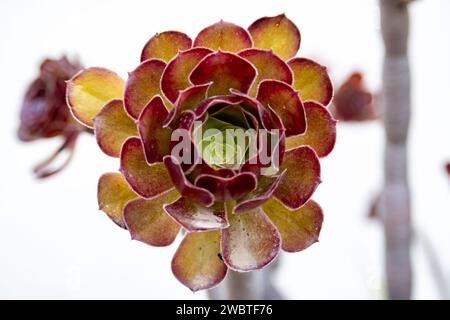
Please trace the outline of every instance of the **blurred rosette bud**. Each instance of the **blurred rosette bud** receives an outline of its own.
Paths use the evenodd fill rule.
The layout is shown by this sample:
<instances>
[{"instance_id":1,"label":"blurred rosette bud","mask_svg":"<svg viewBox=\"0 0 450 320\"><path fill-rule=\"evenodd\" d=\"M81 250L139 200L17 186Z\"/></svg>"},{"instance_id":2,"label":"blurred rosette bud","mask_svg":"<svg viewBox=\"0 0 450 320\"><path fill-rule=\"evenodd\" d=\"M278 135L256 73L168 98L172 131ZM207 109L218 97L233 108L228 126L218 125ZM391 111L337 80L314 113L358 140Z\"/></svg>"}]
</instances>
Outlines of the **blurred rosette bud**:
<instances>
[{"instance_id":1,"label":"blurred rosette bud","mask_svg":"<svg viewBox=\"0 0 450 320\"><path fill-rule=\"evenodd\" d=\"M379 118L379 113L374 102L374 96L365 86L362 73L354 72L348 77L338 89L333 99L333 104L331 110L336 119L342 121L367 121L374 120Z\"/></svg>"},{"instance_id":2,"label":"blurred rosette bud","mask_svg":"<svg viewBox=\"0 0 450 320\"><path fill-rule=\"evenodd\" d=\"M38 77L31 82L26 91L22 104L20 114L20 122L17 134L19 139L24 142L34 141L40 139L59 137L63 137L64 140L61 146L47 159L35 167L34 172L38 178L47 177L58 172L65 167L70 160L76 140L80 132L86 130L72 116L67 106L65 97L66 87L66 81L82 68L79 62L75 60L70 60L64 56L59 59L46 59L41 63ZM55 169L48 169L64 149L68 151L69 155L62 165Z\"/></svg>"}]
</instances>

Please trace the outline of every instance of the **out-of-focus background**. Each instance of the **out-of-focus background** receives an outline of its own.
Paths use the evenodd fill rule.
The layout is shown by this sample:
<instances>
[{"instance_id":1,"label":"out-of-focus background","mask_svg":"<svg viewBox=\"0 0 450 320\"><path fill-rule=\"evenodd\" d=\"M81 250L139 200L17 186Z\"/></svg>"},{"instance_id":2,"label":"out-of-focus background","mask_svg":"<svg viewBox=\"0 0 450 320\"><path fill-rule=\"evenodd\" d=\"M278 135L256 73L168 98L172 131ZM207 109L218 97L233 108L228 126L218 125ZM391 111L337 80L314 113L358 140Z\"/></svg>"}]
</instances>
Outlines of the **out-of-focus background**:
<instances>
[{"instance_id":1,"label":"out-of-focus background","mask_svg":"<svg viewBox=\"0 0 450 320\"><path fill-rule=\"evenodd\" d=\"M104 66L124 75L138 64L142 45L158 31L181 30L194 37L203 27L223 19L246 27L259 17L284 13L297 24L303 36L299 55L313 58L328 67L333 81L339 84L354 68L364 72L369 88L380 88L383 49L380 35L378 1L370 0L220 1L136 1L86 0L72 1L48 0L44 1L2 0L0 4L0 85L1 100L0 203L0 298L63 298L205 299L204 291L193 294L172 276L169 263L179 241L168 248L153 248L130 239L129 234L114 225L97 207L96 193L97 179L104 172L118 169L118 161L103 154L91 136L83 135L78 143L75 158L66 170L52 178L42 181L34 180L30 171L33 164L46 157L60 141L20 144L16 137L19 108L27 83L36 76L40 61L47 56L57 58L64 54L78 56L86 66ZM322 161L322 182L314 196L324 208L325 219L319 243L300 253L283 255L275 276L276 287L289 299L382 299L387 295L383 274L383 239L379 223L367 219L368 206L382 183L383 130L379 122L359 124L339 123L336 149ZM411 5L410 57L412 72L412 114L409 147L414 237L412 247L414 276L413 298L422 299L450 298L444 291L450 289L450 181L443 168L444 161L450 158L450 104L448 98L450 83L450 42L446 35L450 29L450 0L422 0ZM430 262L430 246L445 277L436 283Z\"/></svg>"}]
</instances>

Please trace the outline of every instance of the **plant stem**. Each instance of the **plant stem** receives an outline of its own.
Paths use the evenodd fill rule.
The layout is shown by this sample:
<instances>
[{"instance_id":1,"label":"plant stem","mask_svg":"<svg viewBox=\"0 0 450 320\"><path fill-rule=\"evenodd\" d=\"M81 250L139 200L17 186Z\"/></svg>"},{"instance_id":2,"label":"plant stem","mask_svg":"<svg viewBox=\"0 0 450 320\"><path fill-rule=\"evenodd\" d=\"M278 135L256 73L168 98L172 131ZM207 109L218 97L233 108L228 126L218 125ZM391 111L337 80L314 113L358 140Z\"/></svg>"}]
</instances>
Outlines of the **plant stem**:
<instances>
[{"instance_id":1,"label":"plant stem","mask_svg":"<svg viewBox=\"0 0 450 320\"><path fill-rule=\"evenodd\" d=\"M274 286L272 277L277 266L277 262L280 257L278 257L273 263L261 270L252 272L242 273L229 270L227 275L222 284L215 288L208 291L209 298L212 300L278 300L283 298Z\"/></svg>"},{"instance_id":2,"label":"plant stem","mask_svg":"<svg viewBox=\"0 0 450 320\"><path fill-rule=\"evenodd\" d=\"M385 267L388 289L388 298L393 299L411 299L412 273L410 250L411 234L410 207L410 193L407 174L407 142L410 114L410 73L408 55L408 39L409 29L408 0L380 0L381 30L385 48L385 53L383 69L383 87L382 100L384 113L383 118L385 129L384 186L377 208L383 223L385 238Z\"/></svg>"}]
</instances>

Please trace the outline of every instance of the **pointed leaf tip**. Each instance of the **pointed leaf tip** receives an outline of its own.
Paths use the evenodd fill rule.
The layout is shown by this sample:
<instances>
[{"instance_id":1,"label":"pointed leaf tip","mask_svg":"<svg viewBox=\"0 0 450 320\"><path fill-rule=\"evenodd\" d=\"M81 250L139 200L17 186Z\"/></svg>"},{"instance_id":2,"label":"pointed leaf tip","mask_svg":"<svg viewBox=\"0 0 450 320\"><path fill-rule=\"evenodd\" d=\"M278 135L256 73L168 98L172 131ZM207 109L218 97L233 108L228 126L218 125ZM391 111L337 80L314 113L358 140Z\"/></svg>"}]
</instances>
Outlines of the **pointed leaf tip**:
<instances>
[{"instance_id":1,"label":"pointed leaf tip","mask_svg":"<svg viewBox=\"0 0 450 320\"><path fill-rule=\"evenodd\" d=\"M273 50L278 56L285 60L295 56L300 46L300 42L301 38L300 33L296 25L283 14L277 16L260 18L250 25L248 29L252 37L255 48L269 49Z\"/></svg>"},{"instance_id":2,"label":"pointed leaf tip","mask_svg":"<svg viewBox=\"0 0 450 320\"><path fill-rule=\"evenodd\" d=\"M192 40L185 34L181 32L175 31L165 31L167 32L158 33L149 40L144 47L141 54L141 62L142 62L148 59L160 59L167 62L175 56L179 51L184 50L191 48L192 44Z\"/></svg>"},{"instance_id":3,"label":"pointed leaf tip","mask_svg":"<svg viewBox=\"0 0 450 320\"><path fill-rule=\"evenodd\" d=\"M326 67L323 66L312 60L304 58L295 58L288 61L288 65L291 67L294 76L293 87L298 90L302 101L313 100L325 106L329 104L333 96L333 86L327 71Z\"/></svg>"},{"instance_id":4,"label":"pointed leaf tip","mask_svg":"<svg viewBox=\"0 0 450 320\"><path fill-rule=\"evenodd\" d=\"M220 50L232 52L237 52L252 46L252 40L247 30L237 25L221 20L221 21L207 27L200 32L194 41L194 47L206 47L215 50Z\"/></svg>"}]
</instances>

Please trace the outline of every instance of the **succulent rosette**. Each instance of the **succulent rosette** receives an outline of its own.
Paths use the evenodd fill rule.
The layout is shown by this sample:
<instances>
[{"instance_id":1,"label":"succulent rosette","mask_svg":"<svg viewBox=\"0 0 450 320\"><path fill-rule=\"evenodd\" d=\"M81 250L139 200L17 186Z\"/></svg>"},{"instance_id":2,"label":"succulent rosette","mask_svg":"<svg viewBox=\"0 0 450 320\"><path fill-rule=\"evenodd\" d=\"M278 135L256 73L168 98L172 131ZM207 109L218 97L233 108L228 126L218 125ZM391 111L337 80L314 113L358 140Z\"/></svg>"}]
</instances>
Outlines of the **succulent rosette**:
<instances>
[{"instance_id":1,"label":"succulent rosette","mask_svg":"<svg viewBox=\"0 0 450 320\"><path fill-rule=\"evenodd\" d=\"M59 59L46 59L41 63L40 68L39 76L33 80L26 90L20 112L20 124L17 132L19 140L26 142L63 136L64 140L61 146L47 159L35 167L34 172L38 178L43 178L55 174L64 168L70 160L79 133L85 129L71 115L66 103L66 81L83 68L77 61L70 61L66 56ZM63 150L69 150L69 155L65 162L60 166L53 169L49 167Z\"/></svg>"},{"instance_id":2,"label":"succulent rosette","mask_svg":"<svg viewBox=\"0 0 450 320\"><path fill-rule=\"evenodd\" d=\"M177 279L194 291L213 287L225 277L228 268L238 271L249 271L262 268L275 259L281 249L288 252L298 252L317 242L323 219L321 207L310 198L321 181L319 158L328 155L333 148L336 136L335 121L326 107L332 98L332 86L325 67L309 59L295 57L300 45L300 30L284 15L259 19L245 29L231 23L220 21L202 30L193 41L184 33L172 31L157 34L148 41L142 52L140 65L124 80L114 72L103 68L88 68L74 76L68 84L67 100L73 114L83 124L94 129L98 145L107 155L120 158L120 172L105 173L98 182L98 205L117 225L129 230L132 238L154 246L167 246L173 242L182 228L186 231L172 261L172 270ZM237 144L238 135L230 137L231 133L244 132L244 138ZM254 132L253 139L247 132Z\"/></svg>"},{"instance_id":3,"label":"succulent rosette","mask_svg":"<svg viewBox=\"0 0 450 320\"><path fill-rule=\"evenodd\" d=\"M379 118L379 113L374 102L374 95L365 87L363 74L359 72L353 72L341 85L337 90L332 103L331 111L335 119L346 122L353 121L359 122L375 120Z\"/></svg>"}]
</instances>

